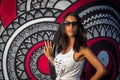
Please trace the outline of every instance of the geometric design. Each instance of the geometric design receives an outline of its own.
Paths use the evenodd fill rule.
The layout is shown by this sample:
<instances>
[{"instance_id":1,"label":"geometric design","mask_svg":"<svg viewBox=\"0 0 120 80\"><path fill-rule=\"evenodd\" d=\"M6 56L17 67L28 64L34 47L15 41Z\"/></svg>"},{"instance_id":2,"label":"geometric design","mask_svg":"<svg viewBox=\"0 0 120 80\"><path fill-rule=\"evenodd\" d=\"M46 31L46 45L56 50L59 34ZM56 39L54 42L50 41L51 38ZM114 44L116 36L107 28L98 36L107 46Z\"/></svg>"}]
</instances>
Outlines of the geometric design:
<instances>
[{"instance_id":1,"label":"geometric design","mask_svg":"<svg viewBox=\"0 0 120 80\"><path fill-rule=\"evenodd\" d=\"M88 45L96 56L98 56L98 57L105 66L108 72L106 74L102 79L103 80L115 80L120 73L119 71L120 65L120 51L119 47L120 43L120 15L116 9L113 8L115 8L113 4L112 6L110 5L105 3L105 4L98 1L97 4L94 2L89 5L90 4L81 7L76 11L79 15L81 19L82 23L82 24L86 30L87 40ZM86 68L85 77L87 80L91 79L90 78L95 72L94 68L91 66L89 62L86 63Z\"/></svg>"},{"instance_id":2,"label":"geometric design","mask_svg":"<svg viewBox=\"0 0 120 80\"><path fill-rule=\"evenodd\" d=\"M26 56L25 65L26 65L25 68L26 66L26 71L30 79L34 79L32 80L38 79L42 80L46 78L46 79L50 79L50 75L49 77L50 72L49 74L48 62L47 58L44 56L43 58L43 52L42 54L43 50L43 46L42 48L43 44L43 42L41 42L39 43L34 45L29 51ZM41 67L43 70L41 72ZM43 66L45 67L43 69L42 66ZM41 63L43 63L44 61L44 64ZM39 64L43 64L41 65ZM43 60L40 60L41 59ZM38 66L39 65L41 66ZM46 73L48 74L45 74Z\"/></svg>"},{"instance_id":3,"label":"geometric design","mask_svg":"<svg viewBox=\"0 0 120 80\"><path fill-rule=\"evenodd\" d=\"M18 49L20 45L24 39L28 38L26 37L32 35L39 32L39 31L43 30L44 31L40 33L42 36L43 32L48 32L44 34L47 34L42 38L45 40L50 36L51 32L48 31L51 30L49 31L54 31L56 32L58 30L59 26L59 25L55 23L55 24L51 24L54 22L55 22L56 18L60 15L61 11L53 9L41 9L39 10L38 10L27 12L21 15L15 20L5 29L1 35L0 42L0 55L2 60L0 60L1 69L0 69L1 71L1 79L3 79L3 76L4 75L6 80L8 80L10 76L10 80L12 78L17 79L16 73L14 71L15 67L14 63L13 63L15 59L15 54L17 53L13 52L13 51ZM24 29L33 25L35 26L33 26L33 28ZM9 51L14 53L14 55L8 54ZM52 40L54 37L52 34L50 38ZM38 24L36 23L41 23L41 27L40 28L39 24ZM52 12L52 15L49 15L49 12ZM10 49L14 46L15 46L14 49ZM8 62L6 61L12 61L12 62ZM39 35L39 39L41 39L40 37ZM34 33L30 32L33 31ZM15 39L17 40L15 41L14 41ZM9 63L9 65L6 64ZM12 70L9 69L13 69L14 70ZM55 33L51 33L54 34L55 34ZM6 58L9 57L8 59ZM10 71L9 71L7 70L11 70ZM24 76L26 77L25 74ZM33 29L34 27L34 31ZM17 39L15 38L17 37ZM7 67L8 65L8 69ZM12 71L12 75L11 73ZM3 74L2 76L2 72ZM42 14L39 14L40 13ZM44 23L46 24L43 24ZM37 25L35 25L34 24L35 24ZM14 45L11 45L12 44Z\"/></svg>"},{"instance_id":4,"label":"geometric design","mask_svg":"<svg viewBox=\"0 0 120 80\"><path fill-rule=\"evenodd\" d=\"M88 40L96 37L102 37L100 36L110 37L116 40L117 40L118 43L120 43L120 24L119 26L120 22L120 16L117 11L110 6L108 5L101 5L99 4L98 6L94 6L90 7L85 10L81 12L79 12L81 10L78 10L79 15L81 17L82 23L83 24L85 29L86 29L87 33L87 38ZM101 13L98 13L99 12Z\"/></svg>"},{"instance_id":5,"label":"geometric design","mask_svg":"<svg viewBox=\"0 0 120 80\"><path fill-rule=\"evenodd\" d=\"M50 1L52 0L44 1L43 0L35 1L29 0L25 1L17 0L17 18L4 30L2 34L1 33L2 38L0 38L0 56L2 56L0 63L2 66L1 72L4 75L0 74L2 80L3 79L5 78L6 80L13 79L23 79L25 80L30 78L31 79L38 79L42 80L45 79L49 80L50 78L49 73L49 69L43 69L41 65L37 65L42 63L41 62L43 59L44 61L47 60L47 58L45 59L44 55L43 55L42 51L38 52L40 50L44 47L40 46L30 54L32 55L28 57L29 51L31 51L32 47L33 47L38 44L45 40L50 39L48 40L53 40L57 31L58 30L60 25L56 23L55 22L55 21L62 12L63 10L61 9L65 9L64 10L76 1L77 0L65 1ZM29 63L29 69L27 70L26 66L28 65ZM64 5L65 6L58 7L56 7L60 5ZM39 1L40 1L41 5L40 7L39 5ZM28 71L31 71L31 73L28 73ZM69 4L66 5L66 2L67 3ZM46 65L44 66L47 66L47 62ZM24 61L28 60L27 61L27 62ZM62 4L63 2L64 4ZM29 57L29 61L28 59ZM32 76L34 77L31 77Z\"/></svg>"},{"instance_id":6,"label":"geometric design","mask_svg":"<svg viewBox=\"0 0 120 80\"><path fill-rule=\"evenodd\" d=\"M5 29L2 34L1 33L2 38L0 38L0 56L3 56L1 62L2 67L3 65L3 69L1 69L1 70L3 74L3 75L1 74L1 79L3 79L3 76L4 75L6 80L11 79L25 79L25 80L29 78L28 75L25 70L25 65L23 61L23 60L27 59L25 58L27 54L28 53L25 53L26 50L29 51L31 47L39 42L49 39L49 40L53 40L53 39L55 36L56 32L59 28L59 24L55 23L56 17L58 17L61 12L57 10L51 9L52 15L42 13L44 12L48 12L51 10L46 9L42 9L40 10L39 10L28 12L24 14L23 14L18 18ZM36 14L40 12L43 14L39 15L38 15ZM28 47L23 49L23 48L21 47L25 46ZM21 52L22 48L24 52L24 53ZM43 76L45 76L46 75L39 73ZM5 64L2 64L2 60L3 62ZM50 78L49 75L48 76L47 74L48 78ZM43 54L42 52L41 55ZM38 58L39 60L39 55ZM35 74L34 76L36 76ZM32 66L31 67L32 69ZM42 80L42 77L41 78Z\"/></svg>"},{"instance_id":7,"label":"geometric design","mask_svg":"<svg viewBox=\"0 0 120 80\"><path fill-rule=\"evenodd\" d=\"M119 67L120 61L119 63L120 59L120 57L119 59L120 55L119 44L116 42L111 38L104 37L100 37L98 38L94 38L90 40L88 40L89 47L91 48L91 49L100 60L105 66L107 70L107 72L103 78L101 79L103 80L107 80L105 79L109 80L113 80L116 79L116 78L119 74L119 69L120 65ZM86 70L87 68L86 74L87 80L89 80L91 76L95 73L95 69L89 64L91 63L87 63L86 66Z\"/></svg>"},{"instance_id":8,"label":"geometric design","mask_svg":"<svg viewBox=\"0 0 120 80\"><path fill-rule=\"evenodd\" d=\"M87 32L88 46L93 50L96 55L106 67L108 72L107 73L103 78L102 80L113 80L117 79L119 80L120 74L119 70L120 68L120 49L119 51L120 43L120 16L118 8L115 7L117 6L111 5L109 2L111 1L106 1L106 2L90 0L86 1L82 0L17 0L16 7L17 7L16 12L17 10L17 18L11 23L10 23L8 27L4 29L3 25L2 24L0 20L0 25L2 25L2 30L0 33L0 79L3 80L3 79L8 80L18 80L16 79L25 80L50 80L50 72L48 66L48 60L44 54L43 53L44 40L48 40L46 39L53 40L55 37L55 35L59 28L60 28L60 24L56 23L58 22L62 19L61 17L70 11L74 11L79 14L80 17L83 25ZM94 73L94 69L87 63L86 67L87 71L85 74L86 80L89 80L90 76Z\"/></svg>"},{"instance_id":9,"label":"geometric design","mask_svg":"<svg viewBox=\"0 0 120 80\"><path fill-rule=\"evenodd\" d=\"M62 10L63 11L64 10L72 4L76 2L78 0L68 0L64 1L54 0L27 0L25 1L17 0L17 14L20 15L26 12L39 9L44 9L42 8L47 9L51 9Z\"/></svg>"},{"instance_id":10,"label":"geometric design","mask_svg":"<svg viewBox=\"0 0 120 80\"><path fill-rule=\"evenodd\" d=\"M41 23L30 26L27 28L23 30L22 31L22 32L15 37L13 42L11 44L7 53L7 69L9 76L10 79L15 79L19 78L19 80L21 76L22 79L28 79L27 75L28 75L30 74L26 74L25 66L27 66L24 61L25 61L27 57L28 60L27 55L29 50L30 52L31 47L32 47L39 42L49 39L49 40L53 40L55 34L58 29L59 25L57 24L46 22L48 23ZM37 74L41 75L39 74L45 75L41 73L37 70L37 65L32 65L38 63L34 61L31 61L36 59L37 60L40 56L41 55L43 54L41 50L38 55L38 51L36 54L33 50L33 54L38 56L28 56L31 58L29 62L30 62L31 66L29 67L32 69L34 76L39 75ZM35 68L36 66L36 71L40 73L35 74L35 71L34 73L33 68ZM14 61L16 63L10 63ZM12 73L12 75L9 74ZM28 31L30 32L27 32ZM4 57L3 58L4 60ZM17 73L14 73L15 72Z\"/></svg>"}]
</instances>

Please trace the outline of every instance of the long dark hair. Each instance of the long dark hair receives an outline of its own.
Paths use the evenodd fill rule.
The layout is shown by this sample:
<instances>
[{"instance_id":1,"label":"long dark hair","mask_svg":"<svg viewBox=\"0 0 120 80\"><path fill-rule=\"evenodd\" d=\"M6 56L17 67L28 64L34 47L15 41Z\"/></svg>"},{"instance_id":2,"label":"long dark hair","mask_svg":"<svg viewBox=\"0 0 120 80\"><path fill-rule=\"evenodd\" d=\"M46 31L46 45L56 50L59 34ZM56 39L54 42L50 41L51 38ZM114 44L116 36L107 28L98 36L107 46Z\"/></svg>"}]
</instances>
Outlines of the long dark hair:
<instances>
[{"instance_id":1,"label":"long dark hair","mask_svg":"<svg viewBox=\"0 0 120 80\"><path fill-rule=\"evenodd\" d=\"M76 52L80 52L79 51L81 47L86 47L87 45L86 46L86 41L85 30L81 22L80 18L77 14L73 12L70 12L64 16L61 26L60 34L60 38L59 38L57 50L58 52L59 53L66 50L68 46L69 42L69 40L67 34L65 32L65 28L63 23L68 16L73 16L77 19L78 23L78 30L75 36L75 42L73 46L73 50Z\"/></svg>"}]
</instances>

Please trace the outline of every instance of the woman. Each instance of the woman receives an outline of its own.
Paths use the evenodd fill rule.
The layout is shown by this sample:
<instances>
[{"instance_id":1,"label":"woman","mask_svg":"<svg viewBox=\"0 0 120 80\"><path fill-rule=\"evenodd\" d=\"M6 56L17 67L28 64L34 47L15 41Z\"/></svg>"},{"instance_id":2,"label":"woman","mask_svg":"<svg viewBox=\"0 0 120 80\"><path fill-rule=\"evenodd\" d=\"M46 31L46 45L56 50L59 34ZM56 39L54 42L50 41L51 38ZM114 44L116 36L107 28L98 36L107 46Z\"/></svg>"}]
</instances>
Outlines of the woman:
<instances>
[{"instance_id":1,"label":"woman","mask_svg":"<svg viewBox=\"0 0 120 80\"><path fill-rule=\"evenodd\" d=\"M92 76L90 80L99 80L103 75L106 71L105 67L103 65L99 60L92 52L87 46L86 43L85 32L83 27L80 22L79 16L72 12L69 12L64 18L62 23L61 36L58 43L57 47L57 51L58 55L57 55L54 60L53 55L53 53L55 45L50 41L45 41L45 43L44 52L47 57L52 65L56 68L55 69L57 76L56 80L80 80L80 76L82 71L85 60L86 58L96 70L96 73Z\"/></svg>"}]
</instances>

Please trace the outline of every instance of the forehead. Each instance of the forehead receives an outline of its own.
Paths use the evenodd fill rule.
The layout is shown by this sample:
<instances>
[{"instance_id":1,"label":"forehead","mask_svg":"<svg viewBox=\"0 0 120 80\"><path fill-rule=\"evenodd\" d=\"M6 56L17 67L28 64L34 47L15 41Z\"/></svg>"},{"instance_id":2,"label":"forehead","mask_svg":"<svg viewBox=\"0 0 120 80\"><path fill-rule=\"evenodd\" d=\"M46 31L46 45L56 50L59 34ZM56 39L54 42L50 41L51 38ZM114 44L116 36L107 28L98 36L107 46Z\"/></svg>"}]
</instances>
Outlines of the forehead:
<instances>
[{"instance_id":1,"label":"forehead","mask_svg":"<svg viewBox=\"0 0 120 80\"><path fill-rule=\"evenodd\" d=\"M70 15L66 17L65 20L66 21L71 21L69 22L76 21L78 20L73 16Z\"/></svg>"}]
</instances>

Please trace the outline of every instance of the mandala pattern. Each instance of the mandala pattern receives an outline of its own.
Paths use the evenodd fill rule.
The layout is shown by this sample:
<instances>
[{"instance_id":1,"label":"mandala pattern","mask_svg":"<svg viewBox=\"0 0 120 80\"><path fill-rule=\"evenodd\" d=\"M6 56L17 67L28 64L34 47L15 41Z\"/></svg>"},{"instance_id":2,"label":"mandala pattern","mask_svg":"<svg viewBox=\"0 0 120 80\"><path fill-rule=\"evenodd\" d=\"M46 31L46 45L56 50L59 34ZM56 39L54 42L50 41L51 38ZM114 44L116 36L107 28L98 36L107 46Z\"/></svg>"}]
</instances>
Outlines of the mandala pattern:
<instances>
[{"instance_id":1,"label":"mandala pattern","mask_svg":"<svg viewBox=\"0 0 120 80\"><path fill-rule=\"evenodd\" d=\"M78 0L63 0L65 1L61 0L22 0L24 1L18 0L17 5L17 14L20 15L28 11L33 10L44 8L52 9L50 8L61 10L63 11L64 10L70 6L72 6L70 5L74 3Z\"/></svg>"},{"instance_id":2,"label":"mandala pattern","mask_svg":"<svg viewBox=\"0 0 120 80\"><path fill-rule=\"evenodd\" d=\"M36 44L48 39L53 40L54 36L55 36L56 32L59 28L59 24L55 23L54 23L57 16L57 11L59 14L59 11L54 10L50 10L55 12L51 15L50 16L49 14L49 18L42 18L42 16L44 16L48 17L48 15L43 14L41 15L37 15L37 18L36 15L37 11L39 13L43 11L47 12L47 10L45 9L41 10L40 12L40 10L32 11L28 13L26 13L22 15L12 23L8 27L4 32L3 32L1 40L0 38L1 44L1 52L4 52L4 54L0 56L3 56L3 63L5 63L4 66L3 70L4 74L6 80L9 79L13 80L14 79L28 79L29 72L27 76L25 69L28 70L25 68L25 64L24 60L25 61L29 50ZM34 64L32 60L34 60L32 55L31 54L29 61L30 59L30 62L26 64L26 65L31 64L31 65ZM44 54L40 52L39 51L39 56L37 56L39 60L39 58L40 56ZM46 80L46 76L43 77L41 76L40 80L44 80L44 77ZM34 75L35 76L42 74L44 74L39 72ZM32 68L34 67L38 67L34 65L35 66L28 66ZM50 78L49 75L47 75L48 79ZM34 74L34 69L32 69L32 70ZM44 46L43 44L41 47ZM37 50L37 49L35 50L36 52ZM35 71L38 72L38 70ZM34 51L32 52L35 53ZM38 78L37 76L36 79ZM56 12L56 16L55 14ZM36 57L35 55L34 57ZM49 74L48 72L47 74ZM36 63L37 65L37 62Z\"/></svg>"},{"instance_id":3,"label":"mandala pattern","mask_svg":"<svg viewBox=\"0 0 120 80\"><path fill-rule=\"evenodd\" d=\"M98 0L97 1L91 0L83 1L85 0L17 0L16 6L17 10L17 16L5 29L2 23L2 21L0 21L0 30L1 28L0 37L0 80L50 80L50 72L48 63L48 59L46 57L43 53L44 41L49 39L50 40L55 41L54 39L58 36L60 36L56 34L60 27L60 23L62 19L65 14L71 11L74 11L79 14L80 17L83 25L86 30L87 33L88 45L105 66L108 72L105 75L102 79L103 80L119 80L120 78L120 70L119 72L120 66L120 15L118 7L110 1L106 2ZM85 74L82 74L82 78L87 80L91 79L90 78L95 72L94 68L87 62L86 66L86 70Z\"/></svg>"},{"instance_id":4,"label":"mandala pattern","mask_svg":"<svg viewBox=\"0 0 120 80\"><path fill-rule=\"evenodd\" d=\"M82 24L83 24L85 28L87 33L88 45L92 50L105 66L106 67L108 72L107 73L102 80L115 80L116 78L120 73L119 74L120 62L120 51L119 47L120 39L120 15L117 10L115 10L112 6L108 4L109 5L102 4L104 3L99 2L99 4L95 4L95 2L92 3L94 4L86 8L88 9L82 10L80 10L83 8L80 8L77 12L81 18L82 20ZM89 64L91 63L87 63L86 68L87 69L85 73L86 75L86 79L89 80L95 72L95 71L91 65Z\"/></svg>"}]
</instances>

